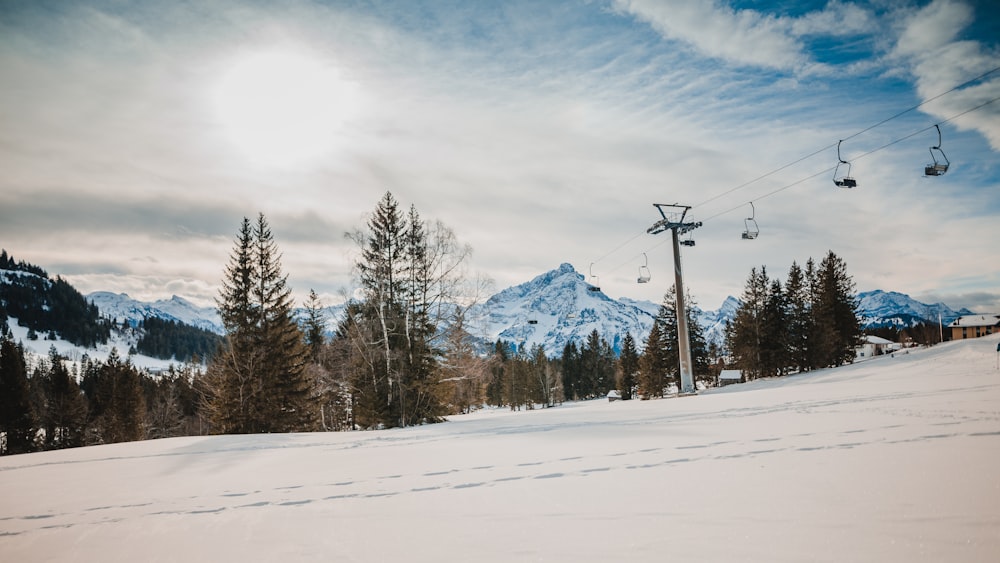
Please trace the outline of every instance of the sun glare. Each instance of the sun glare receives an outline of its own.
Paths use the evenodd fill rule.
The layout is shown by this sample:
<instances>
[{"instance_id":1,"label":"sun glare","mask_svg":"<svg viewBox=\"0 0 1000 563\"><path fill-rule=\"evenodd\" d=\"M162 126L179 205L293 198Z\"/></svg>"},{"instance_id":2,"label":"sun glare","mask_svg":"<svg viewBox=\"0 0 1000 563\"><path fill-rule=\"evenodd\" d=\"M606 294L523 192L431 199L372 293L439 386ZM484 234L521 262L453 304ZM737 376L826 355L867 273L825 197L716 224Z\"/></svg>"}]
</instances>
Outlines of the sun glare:
<instances>
[{"instance_id":1,"label":"sun glare","mask_svg":"<svg viewBox=\"0 0 1000 563\"><path fill-rule=\"evenodd\" d=\"M254 161L280 165L297 163L329 154L341 142L345 122L355 116L359 109L358 84L342 79L337 69L312 57L290 52L272 51L245 56L224 73L216 91L215 101L218 113L228 135L238 148Z\"/></svg>"}]
</instances>

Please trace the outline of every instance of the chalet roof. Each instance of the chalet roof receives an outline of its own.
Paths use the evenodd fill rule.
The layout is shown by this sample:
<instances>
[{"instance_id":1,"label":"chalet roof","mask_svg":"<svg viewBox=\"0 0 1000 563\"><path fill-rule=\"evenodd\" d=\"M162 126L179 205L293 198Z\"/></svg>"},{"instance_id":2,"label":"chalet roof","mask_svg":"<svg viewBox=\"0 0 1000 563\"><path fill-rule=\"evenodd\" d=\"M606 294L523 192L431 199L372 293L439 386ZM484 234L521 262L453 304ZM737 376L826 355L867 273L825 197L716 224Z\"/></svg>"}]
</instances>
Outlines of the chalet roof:
<instances>
[{"instance_id":1,"label":"chalet roof","mask_svg":"<svg viewBox=\"0 0 1000 563\"><path fill-rule=\"evenodd\" d=\"M870 344L879 345L884 345L895 344L890 340L872 335L865 335L863 338L864 341Z\"/></svg>"},{"instance_id":2,"label":"chalet roof","mask_svg":"<svg viewBox=\"0 0 1000 563\"><path fill-rule=\"evenodd\" d=\"M722 370L719 375L719 380L739 380L742 378L742 374L741 370Z\"/></svg>"},{"instance_id":3,"label":"chalet roof","mask_svg":"<svg viewBox=\"0 0 1000 563\"><path fill-rule=\"evenodd\" d=\"M960 317L948 325L950 327L962 328L963 327L975 327L996 326L1000 326L1000 315L992 314L982 314L978 315L969 315Z\"/></svg>"}]
</instances>

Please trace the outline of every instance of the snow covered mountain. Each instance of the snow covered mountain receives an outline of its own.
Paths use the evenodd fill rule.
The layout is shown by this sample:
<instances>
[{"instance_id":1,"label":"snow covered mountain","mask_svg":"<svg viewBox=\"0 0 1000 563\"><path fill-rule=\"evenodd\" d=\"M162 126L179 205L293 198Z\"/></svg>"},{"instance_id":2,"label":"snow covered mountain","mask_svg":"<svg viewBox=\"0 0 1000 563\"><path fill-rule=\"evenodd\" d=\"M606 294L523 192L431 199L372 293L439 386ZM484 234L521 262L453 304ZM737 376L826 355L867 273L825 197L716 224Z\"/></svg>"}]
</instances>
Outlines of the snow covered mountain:
<instances>
[{"instance_id":1,"label":"snow covered mountain","mask_svg":"<svg viewBox=\"0 0 1000 563\"><path fill-rule=\"evenodd\" d=\"M224 332L221 321L215 307L199 307L184 298L175 295L168 299L163 299L152 302L144 302L136 300L124 293L119 294L103 291L87 294L86 299L96 305L103 315L112 318L119 324L124 320L134 327L146 318L156 318L178 322L220 334Z\"/></svg>"},{"instance_id":2,"label":"snow covered mountain","mask_svg":"<svg viewBox=\"0 0 1000 563\"><path fill-rule=\"evenodd\" d=\"M528 348L539 343L551 357L560 355L564 346L572 340L581 345L594 329L618 352L625 334L630 332L641 350L660 305L647 300L636 300L625 297L614 299L599 291L592 291L584 276L570 264L564 263L554 270L544 273L525 283L505 289L474 310L472 315L482 334L490 343L503 339ZM221 334L223 330L215 307L198 307L180 296L150 302L141 302L123 294L96 292L88 295L87 299L97 305L103 315L135 325L145 318L154 317L181 322ZM956 311L942 303L926 304L900 293L875 290L858 294L858 313L862 328L893 326L901 328L924 322L937 323L939 313L944 323L971 312L964 309ZM730 295L716 311L695 308L694 316L701 327L707 342L723 345L726 322L732 320L741 302ZM329 335L343 315L344 305L324 308ZM303 318L304 310L296 310L296 318Z\"/></svg>"},{"instance_id":3,"label":"snow covered mountain","mask_svg":"<svg viewBox=\"0 0 1000 563\"><path fill-rule=\"evenodd\" d=\"M594 329L618 352L626 332L631 334L640 347L653 324L653 315L645 308L613 299L584 281L584 275L577 272L571 264L563 263L558 268L542 274L528 282L508 288L493 296L482 306L475 309L473 313L485 327L486 336L492 340L503 339L529 349L536 344L542 345L549 356L560 356L564 346L571 341L582 343Z\"/></svg>"},{"instance_id":4,"label":"snow covered mountain","mask_svg":"<svg viewBox=\"0 0 1000 563\"><path fill-rule=\"evenodd\" d=\"M169 299L163 299L151 302L145 302L134 299L124 293L119 294L103 291L89 293L85 298L97 306L103 316L111 317L119 324L124 321L135 327L144 319L155 318L180 322L218 334L224 334L224 329L216 307L199 307L182 297L174 295ZM323 308L328 335L332 334L343 315L345 308L343 304ZM294 317L300 321L305 320L307 310L299 308L294 310Z\"/></svg>"},{"instance_id":5,"label":"snow covered mountain","mask_svg":"<svg viewBox=\"0 0 1000 563\"><path fill-rule=\"evenodd\" d=\"M931 323L937 323L940 315L941 322L948 323L960 316L973 313L965 309L955 311L943 303L927 304L918 301L903 293L874 290L858 294L858 315L862 328L890 327L903 328L926 322Z\"/></svg>"}]
</instances>

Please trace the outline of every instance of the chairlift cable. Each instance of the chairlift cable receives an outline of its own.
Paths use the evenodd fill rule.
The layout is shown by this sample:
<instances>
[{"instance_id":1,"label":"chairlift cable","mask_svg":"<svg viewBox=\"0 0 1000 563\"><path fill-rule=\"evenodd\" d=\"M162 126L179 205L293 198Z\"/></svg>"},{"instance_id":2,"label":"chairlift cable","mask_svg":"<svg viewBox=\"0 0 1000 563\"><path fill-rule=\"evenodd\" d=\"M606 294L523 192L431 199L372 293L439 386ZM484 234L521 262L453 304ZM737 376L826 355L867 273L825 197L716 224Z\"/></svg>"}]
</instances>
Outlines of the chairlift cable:
<instances>
[{"instance_id":1,"label":"chairlift cable","mask_svg":"<svg viewBox=\"0 0 1000 563\"><path fill-rule=\"evenodd\" d=\"M944 96L980 80L1000 70L998 66L932 97L918 104L846 137L840 141L851 139L902 116ZM809 154L692 206L691 210L700 207L750 185L837 146L837 143L832 143ZM821 175L828 174L837 167L829 167L823 170L755 198L759 201ZM857 156L853 160L860 159L929 130L935 126L932 125ZM591 265L603 261L646 233L646 231L640 231L593 261ZM999 96L941 121L937 124L947 123L999 100ZM743 202L738 205L705 218L703 222L725 215L743 207L748 202ZM643 253L639 253L625 262L609 270L609 272L614 272L637 259ZM646 252L657 248L667 241L664 240L649 248Z\"/></svg>"},{"instance_id":2,"label":"chairlift cable","mask_svg":"<svg viewBox=\"0 0 1000 563\"><path fill-rule=\"evenodd\" d=\"M845 137L840 141L845 141L851 139L900 117L925 105L957 90L980 80L991 74L1000 70L1000 65L978 76L951 88L928 99L864 129ZM763 179L828 150L838 144L831 144L815 151L794 161L773 170L692 206L692 209L697 208Z\"/></svg>"},{"instance_id":3,"label":"chairlift cable","mask_svg":"<svg viewBox=\"0 0 1000 563\"><path fill-rule=\"evenodd\" d=\"M999 96L941 121L937 124L926 127L889 142L883 145L855 157L852 161L856 161L894 145L931 130L938 125L952 121L960 117L977 110L989 104L1000 100ZM835 167L828 168L762 195L755 198L755 201L759 201L821 175L827 174L835 169ZM715 214L701 220L703 223L710 220L737 210L745 206L747 201L732 208Z\"/></svg>"}]
</instances>

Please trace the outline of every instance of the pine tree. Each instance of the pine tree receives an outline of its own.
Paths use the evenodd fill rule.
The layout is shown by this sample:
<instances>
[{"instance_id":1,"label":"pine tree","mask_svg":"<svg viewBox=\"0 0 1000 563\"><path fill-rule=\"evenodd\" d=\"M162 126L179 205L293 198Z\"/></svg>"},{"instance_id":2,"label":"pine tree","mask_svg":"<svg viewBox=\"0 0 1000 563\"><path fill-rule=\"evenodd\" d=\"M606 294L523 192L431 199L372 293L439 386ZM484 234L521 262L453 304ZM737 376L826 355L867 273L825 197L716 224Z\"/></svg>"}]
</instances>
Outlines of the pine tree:
<instances>
[{"instance_id":1,"label":"pine tree","mask_svg":"<svg viewBox=\"0 0 1000 563\"><path fill-rule=\"evenodd\" d=\"M727 338L734 363L743 373L746 380L751 380L760 377L765 372L761 354L761 345L764 338L763 318L770 283L766 273L766 268L762 267L759 271L753 267L746 283L740 306L737 310L733 320L729 325Z\"/></svg>"},{"instance_id":2,"label":"pine tree","mask_svg":"<svg viewBox=\"0 0 1000 563\"><path fill-rule=\"evenodd\" d=\"M856 312L857 305L854 284L846 269L846 263L829 250L816 272L816 291L814 299L814 322L818 325L822 325L828 329L830 343L820 358L823 366L839 366L854 359L854 347L860 334L860 328Z\"/></svg>"},{"instance_id":3,"label":"pine tree","mask_svg":"<svg viewBox=\"0 0 1000 563\"><path fill-rule=\"evenodd\" d=\"M759 358L760 356L760 370L763 376L782 376L787 372L788 360L786 301L785 295L779 280L771 280L759 321L761 332Z\"/></svg>"},{"instance_id":4,"label":"pine tree","mask_svg":"<svg viewBox=\"0 0 1000 563\"><path fill-rule=\"evenodd\" d=\"M269 226L262 213L255 224L244 218L228 265L217 305L227 333L223 347L213 358L205 378L208 392L206 407L219 433L284 432L310 430L315 427L315 411L310 401L310 385L305 370L307 355L302 334L293 318L291 292L280 266L280 255Z\"/></svg>"},{"instance_id":5,"label":"pine tree","mask_svg":"<svg viewBox=\"0 0 1000 563\"><path fill-rule=\"evenodd\" d=\"M88 408L88 442L97 444L112 443L138 440L145 436L144 418L145 406L140 376L129 361L122 361L116 348L112 348L106 362L89 362L85 367L81 383L82 390L87 398Z\"/></svg>"},{"instance_id":6,"label":"pine tree","mask_svg":"<svg viewBox=\"0 0 1000 563\"><path fill-rule=\"evenodd\" d=\"M87 414L87 401L75 379L69 372L54 347L51 347L46 372L40 376L44 395L44 406L40 413L40 422L45 431L45 441L46 449L77 447L84 445Z\"/></svg>"},{"instance_id":7,"label":"pine tree","mask_svg":"<svg viewBox=\"0 0 1000 563\"><path fill-rule=\"evenodd\" d=\"M486 391L486 395L488 404L499 407L509 404L506 392L508 375L506 370L506 366L510 357L509 348L506 342L499 340L494 344L492 356L491 354L488 367L490 373Z\"/></svg>"},{"instance_id":8,"label":"pine tree","mask_svg":"<svg viewBox=\"0 0 1000 563\"><path fill-rule=\"evenodd\" d=\"M6 337L0 337L0 432L6 436L0 454L14 454L32 452L35 448L34 439L38 424L36 415L31 400L27 368L25 363L23 349ZM5 258L0 259L0 267Z\"/></svg>"},{"instance_id":9,"label":"pine tree","mask_svg":"<svg viewBox=\"0 0 1000 563\"><path fill-rule=\"evenodd\" d=\"M384 403L384 408L366 399L365 406L380 425L397 426L439 421L447 411L444 403L448 388L441 386L440 350L432 345L439 336L438 331L454 306L448 301L456 287L461 286L460 265L470 251L457 245L452 232L438 222L428 228L413 206L404 218L392 194L387 192L379 202L367 225L367 231L355 235L355 240L363 248L357 267L364 296L348 320L354 327L345 326L343 332L359 339L354 343L370 361L364 366L367 375L354 379L360 387L353 392Z\"/></svg>"},{"instance_id":10,"label":"pine tree","mask_svg":"<svg viewBox=\"0 0 1000 563\"><path fill-rule=\"evenodd\" d=\"M560 370L562 377L562 385L567 399L576 400L580 399L580 382L581 378L580 353L575 341L570 340L564 347L562 356L560 362Z\"/></svg>"},{"instance_id":11,"label":"pine tree","mask_svg":"<svg viewBox=\"0 0 1000 563\"><path fill-rule=\"evenodd\" d=\"M665 344L661 330L661 323L655 321L646 340L644 351L640 359L639 386L638 391L642 399L649 399L663 396L669 369L666 355Z\"/></svg>"},{"instance_id":12,"label":"pine tree","mask_svg":"<svg viewBox=\"0 0 1000 563\"><path fill-rule=\"evenodd\" d=\"M808 279L802 270L794 260L789 270L785 286L788 365L794 370L801 372L806 371L811 368L809 357L810 336L813 332Z\"/></svg>"},{"instance_id":13,"label":"pine tree","mask_svg":"<svg viewBox=\"0 0 1000 563\"><path fill-rule=\"evenodd\" d=\"M306 317L304 321L304 333L305 343L309 353L309 360L315 363L319 363L325 341L325 322L322 309L322 304L318 296L314 290L310 289L309 295L305 303L305 307Z\"/></svg>"},{"instance_id":14,"label":"pine tree","mask_svg":"<svg viewBox=\"0 0 1000 563\"><path fill-rule=\"evenodd\" d=\"M622 348L619 360L620 380L619 387L622 400L631 400L637 384L637 379L639 371L639 356L635 346L634 340L630 333L626 333L622 344Z\"/></svg>"}]
</instances>

